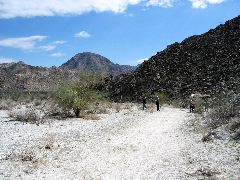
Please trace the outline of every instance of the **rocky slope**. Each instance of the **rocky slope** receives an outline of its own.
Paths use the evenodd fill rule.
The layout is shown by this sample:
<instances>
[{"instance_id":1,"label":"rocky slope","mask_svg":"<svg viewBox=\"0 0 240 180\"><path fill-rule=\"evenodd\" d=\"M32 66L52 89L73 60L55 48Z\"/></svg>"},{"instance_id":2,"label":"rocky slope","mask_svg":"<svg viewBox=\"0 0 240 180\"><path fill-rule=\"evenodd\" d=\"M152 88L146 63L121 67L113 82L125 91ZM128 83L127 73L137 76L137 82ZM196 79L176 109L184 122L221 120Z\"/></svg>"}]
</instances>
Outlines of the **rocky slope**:
<instances>
[{"instance_id":1,"label":"rocky slope","mask_svg":"<svg viewBox=\"0 0 240 180\"><path fill-rule=\"evenodd\" d=\"M15 63L8 63L0 64L0 91L1 93L7 91L28 91L37 92L48 91L55 85L60 82L65 80L69 80L73 79L77 77L77 72L64 70L57 68L50 68L36 67L28 65L22 62L19 62Z\"/></svg>"},{"instance_id":2,"label":"rocky slope","mask_svg":"<svg viewBox=\"0 0 240 180\"><path fill-rule=\"evenodd\" d=\"M157 91L163 91L173 96L178 97L187 96L192 93L198 91L196 92L211 94L220 92L224 88L235 90L239 88L240 66L240 16L239 16L201 35L189 37L180 43L175 43L169 46L164 50L151 57L150 59L139 66L136 71L129 75L123 75L111 78L107 78L105 82L104 87L109 93L113 100L136 100L144 96L149 96Z\"/></svg>"},{"instance_id":3,"label":"rocky slope","mask_svg":"<svg viewBox=\"0 0 240 180\"><path fill-rule=\"evenodd\" d=\"M93 53L87 52L83 52L85 53L81 53L77 54L68 61L60 66L60 68L64 69L73 70L85 70L90 71L99 72L105 75L116 75L123 74L131 72L135 69L135 67L126 65L121 65L112 63L110 60L100 55Z\"/></svg>"}]
</instances>

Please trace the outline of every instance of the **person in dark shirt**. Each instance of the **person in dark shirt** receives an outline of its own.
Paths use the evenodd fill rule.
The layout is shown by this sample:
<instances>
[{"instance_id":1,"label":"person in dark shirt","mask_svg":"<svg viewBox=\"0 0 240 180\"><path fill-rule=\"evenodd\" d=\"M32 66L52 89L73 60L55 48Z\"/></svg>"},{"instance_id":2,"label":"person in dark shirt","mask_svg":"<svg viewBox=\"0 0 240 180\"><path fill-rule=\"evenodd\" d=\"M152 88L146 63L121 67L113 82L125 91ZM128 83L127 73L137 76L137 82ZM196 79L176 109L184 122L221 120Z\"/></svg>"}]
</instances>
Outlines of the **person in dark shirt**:
<instances>
[{"instance_id":1,"label":"person in dark shirt","mask_svg":"<svg viewBox=\"0 0 240 180\"><path fill-rule=\"evenodd\" d=\"M190 113L193 112L194 112L195 108L195 104L193 100L190 100Z\"/></svg>"},{"instance_id":2,"label":"person in dark shirt","mask_svg":"<svg viewBox=\"0 0 240 180\"><path fill-rule=\"evenodd\" d=\"M143 99L143 110L147 109L146 102L146 95Z\"/></svg>"},{"instance_id":3,"label":"person in dark shirt","mask_svg":"<svg viewBox=\"0 0 240 180\"><path fill-rule=\"evenodd\" d=\"M155 102L156 102L157 110L158 111L160 111L160 101L158 95L157 98Z\"/></svg>"}]
</instances>

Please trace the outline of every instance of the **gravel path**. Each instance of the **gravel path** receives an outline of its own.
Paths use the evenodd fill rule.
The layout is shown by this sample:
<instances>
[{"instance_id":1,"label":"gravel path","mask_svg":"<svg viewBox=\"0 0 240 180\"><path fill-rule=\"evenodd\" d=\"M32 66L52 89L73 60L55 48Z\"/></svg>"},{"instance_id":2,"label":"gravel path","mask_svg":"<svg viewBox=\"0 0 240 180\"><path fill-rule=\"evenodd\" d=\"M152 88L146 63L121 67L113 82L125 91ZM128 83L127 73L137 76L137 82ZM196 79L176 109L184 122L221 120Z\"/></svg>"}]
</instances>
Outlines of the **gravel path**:
<instances>
[{"instance_id":1,"label":"gravel path","mask_svg":"<svg viewBox=\"0 0 240 180\"><path fill-rule=\"evenodd\" d=\"M196 152L200 149L204 152L213 147L204 146L200 140L200 136L187 129L186 123L194 116L185 110L173 108L165 107L161 111L152 113L148 112L140 111L136 108L130 111L126 110L113 114L103 116L101 120L97 121L88 121L80 119L74 119L62 121L49 121L49 123L39 126L31 124L23 124L19 122L5 122L7 115L5 111L1 111L0 116L0 145L0 179L105 179L103 180L142 179L199 179L200 176L206 177L205 170L198 168L205 167L204 160L200 167L197 159L210 156L206 153L202 156ZM224 174L214 174L213 178L218 176L224 179L228 176L232 179L238 179L238 165L232 162L233 170ZM228 153L235 153L240 149L236 148L230 148Z\"/></svg>"}]
</instances>

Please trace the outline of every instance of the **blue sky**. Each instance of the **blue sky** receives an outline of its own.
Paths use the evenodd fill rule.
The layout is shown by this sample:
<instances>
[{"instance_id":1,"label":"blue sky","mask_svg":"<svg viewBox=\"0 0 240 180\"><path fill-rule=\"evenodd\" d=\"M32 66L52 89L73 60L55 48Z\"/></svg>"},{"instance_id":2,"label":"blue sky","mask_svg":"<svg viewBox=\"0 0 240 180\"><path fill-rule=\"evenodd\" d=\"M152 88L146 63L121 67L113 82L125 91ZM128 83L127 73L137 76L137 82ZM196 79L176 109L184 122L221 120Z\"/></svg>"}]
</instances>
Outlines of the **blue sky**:
<instances>
[{"instance_id":1,"label":"blue sky","mask_svg":"<svg viewBox=\"0 0 240 180\"><path fill-rule=\"evenodd\" d=\"M142 59L149 58L165 48L170 44L176 42L180 42L189 36L201 34L228 20L240 15L240 0L40 0L0 0L0 62L8 62L21 60L28 64L47 67L60 65L68 60L77 53L84 52L92 52L100 54L108 58L115 63L122 64L137 65Z\"/></svg>"}]
</instances>

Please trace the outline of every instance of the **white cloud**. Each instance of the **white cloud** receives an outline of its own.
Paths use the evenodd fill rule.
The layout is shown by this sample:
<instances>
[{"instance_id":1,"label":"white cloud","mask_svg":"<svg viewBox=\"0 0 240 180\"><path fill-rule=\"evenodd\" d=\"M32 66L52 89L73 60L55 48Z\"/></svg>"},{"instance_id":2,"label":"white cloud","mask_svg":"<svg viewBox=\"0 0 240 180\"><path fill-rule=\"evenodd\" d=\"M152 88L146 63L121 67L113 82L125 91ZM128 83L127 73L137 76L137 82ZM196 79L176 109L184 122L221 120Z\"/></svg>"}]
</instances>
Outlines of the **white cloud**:
<instances>
[{"instance_id":1,"label":"white cloud","mask_svg":"<svg viewBox=\"0 0 240 180\"><path fill-rule=\"evenodd\" d=\"M190 0L192 3L192 7L195 8L202 8L203 9L207 7L208 5L213 4L219 4L224 2L226 0Z\"/></svg>"},{"instance_id":2,"label":"white cloud","mask_svg":"<svg viewBox=\"0 0 240 180\"><path fill-rule=\"evenodd\" d=\"M98 12L108 12L121 13L125 12L129 5L136 5L140 3L144 3L147 7L150 6L171 7L175 1L185 1L183 0L40 0L42 1L36 0L0 0L0 19L2 18L9 19L7 18L24 17L49 16L77 15L79 15L93 11ZM192 2L192 6L195 8L204 8L211 4L217 4L221 3L226 0L187 0Z\"/></svg>"},{"instance_id":3,"label":"white cloud","mask_svg":"<svg viewBox=\"0 0 240 180\"><path fill-rule=\"evenodd\" d=\"M42 1L36 0L0 0L0 18L4 18L25 17L48 16L63 15L80 15L92 11L99 12L103 12L110 11L116 13L120 13L124 12L129 5L134 5L146 0L40 0Z\"/></svg>"},{"instance_id":4,"label":"white cloud","mask_svg":"<svg viewBox=\"0 0 240 180\"><path fill-rule=\"evenodd\" d=\"M65 55L64 53L52 53L51 56L54 57L61 57Z\"/></svg>"},{"instance_id":5,"label":"white cloud","mask_svg":"<svg viewBox=\"0 0 240 180\"><path fill-rule=\"evenodd\" d=\"M65 41L55 41L53 42L52 43L52 44L59 45L65 44L67 42Z\"/></svg>"},{"instance_id":6,"label":"white cloud","mask_svg":"<svg viewBox=\"0 0 240 180\"><path fill-rule=\"evenodd\" d=\"M87 32L85 31L82 31L77 33L76 32L75 37L84 38L88 38L92 36Z\"/></svg>"},{"instance_id":7,"label":"white cloud","mask_svg":"<svg viewBox=\"0 0 240 180\"><path fill-rule=\"evenodd\" d=\"M48 38L45 36L31 36L27 37L13 38L9 38L0 40L0 46L6 47L17 48L24 50L32 50L36 48L36 44L39 42L40 42L46 38Z\"/></svg>"},{"instance_id":8,"label":"white cloud","mask_svg":"<svg viewBox=\"0 0 240 180\"><path fill-rule=\"evenodd\" d=\"M173 1L175 0L150 0L147 2L147 6L153 6L168 7L172 7L173 5Z\"/></svg>"},{"instance_id":9,"label":"white cloud","mask_svg":"<svg viewBox=\"0 0 240 180\"><path fill-rule=\"evenodd\" d=\"M137 63L140 64L149 59L150 58L145 58L137 60Z\"/></svg>"},{"instance_id":10,"label":"white cloud","mask_svg":"<svg viewBox=\"0 0 240 180\"><path fill-rule=\"evenodd\" d=\"M23 37L11 38L1 39L0 42L0 46L5 47L11 48L15 48L30 52L33 51L51 51L55 49L56 47L65 43L67 42L65 41L55 41L51 43L43 45L41 44L40 43L48 37L46 36L31 36L27 37Z\"/></svg>"},{"instance_id":11,"label":"white cloud","mask_svg":"<svg viewBox=\"0 0 240 180\"><path fill-rule=\"evenodd\" d=\"M8 63L17 62L20 61L15 59L9 58L8 58L0 57L0 64L3 63Z\"/></svg>"},{"instance_id":12,"label":"white cloud","mask_svg":"<svg viewBox=\"0 0 240 180\"><path fill-rule=\"evenodd\" d=\"M54 50L56 47L55 45L43 45L45 46L41 46L34 48L37 50L50 51Z\"/></svg>"}]
</instances>

